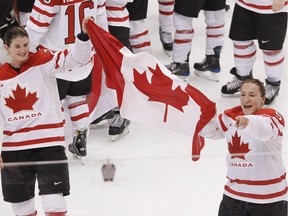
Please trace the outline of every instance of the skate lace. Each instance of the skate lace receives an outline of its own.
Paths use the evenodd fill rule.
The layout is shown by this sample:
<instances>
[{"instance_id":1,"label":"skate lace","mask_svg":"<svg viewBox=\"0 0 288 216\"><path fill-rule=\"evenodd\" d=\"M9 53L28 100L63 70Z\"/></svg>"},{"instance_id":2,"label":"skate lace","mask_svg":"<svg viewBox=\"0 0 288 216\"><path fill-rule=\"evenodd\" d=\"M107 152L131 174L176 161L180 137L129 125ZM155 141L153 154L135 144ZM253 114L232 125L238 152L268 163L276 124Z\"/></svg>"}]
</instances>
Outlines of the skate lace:
<instances>
[{"instance_id":1,"label":"skate lace","mask_svg":"<svg viewBox=\"0 0 288 216\"><path fill-rule=\"evenodd\" d=\"M265 88L265 94L266 98L270 99L274 97L277 93L279 87L278 86L266 85Z\"/></svg>"},{"instance_id":2,"label":"skate lace","mask_svg":"<svg viewBox=\"0 0 288 216\"><path fill-rule=\"evenodd\" d=\"M160 30L160 37L162 42L166 44L171 43L173 43L172 34L173 33L167 32Z\"/></svg>"},{"instance_id":3,"label":"skate lace","mask_svg":"<svg viewBox=\"0 0 288 216\"><path fill-rule=\"evenodd\" d=\"M235 89L239 88L242 82L242 80L240 80L236 77L234 77L233 80L227 83L227 88L228 90Z\"/></svg>"},{"instance_id":4,"label":"skate lace","mask_svg":"<svg viewBox=\"0 0 288 216\"><path fill-rule=\"evenodd\" d=\"M116 115L114 119L111 124L112 127L116 127L120 128L124 123L124 120L126 120L119 115Z\"/></svg>"}]
</instances>

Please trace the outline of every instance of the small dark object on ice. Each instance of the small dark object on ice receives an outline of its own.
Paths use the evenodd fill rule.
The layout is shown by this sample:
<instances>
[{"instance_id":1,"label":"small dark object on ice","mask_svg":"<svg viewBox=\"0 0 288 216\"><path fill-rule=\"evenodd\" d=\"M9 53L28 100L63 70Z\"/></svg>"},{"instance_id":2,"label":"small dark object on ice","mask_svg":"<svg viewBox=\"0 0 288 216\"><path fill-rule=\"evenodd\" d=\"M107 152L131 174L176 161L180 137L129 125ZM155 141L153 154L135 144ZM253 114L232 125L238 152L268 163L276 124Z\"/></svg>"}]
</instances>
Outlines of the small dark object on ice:
<instances>
[{"instance_id":1,"label":"small dark object on ice","mask_svg":"<svg viewBox=\"0 0 288 216\"><path fill-rule=\"evenodd\" d=\"M114 164L113 163L111 164L109 160L110 159L108 159L106 164L103 164L102 168L102 172L105 183L107 181L113 181L116 168Z\"/></svg>"}]
</instances>

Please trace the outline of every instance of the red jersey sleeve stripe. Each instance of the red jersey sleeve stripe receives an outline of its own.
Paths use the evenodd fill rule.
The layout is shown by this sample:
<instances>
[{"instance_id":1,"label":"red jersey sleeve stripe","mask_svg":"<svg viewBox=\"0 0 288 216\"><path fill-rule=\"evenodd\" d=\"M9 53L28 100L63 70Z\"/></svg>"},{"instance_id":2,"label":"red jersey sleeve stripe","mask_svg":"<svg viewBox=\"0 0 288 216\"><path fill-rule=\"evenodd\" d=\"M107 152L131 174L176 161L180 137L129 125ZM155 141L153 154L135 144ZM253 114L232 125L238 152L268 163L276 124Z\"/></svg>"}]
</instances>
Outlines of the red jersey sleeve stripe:
<instances>
[{"instance_id":1,"label":"red jersey sleeve stripe","mask_svg":"<svg viewBox=\"0 0 288 216\"><path fill-rule=\"evenodd\" d=\"M33 9L39 13L48 17L52 18L57 14L55 13L50 13L41 9L38 7L34 5Z\"/></svg>"},{"instance_id":2,"label":"red jersey sleeve stripe","mask_svg":"<svg viewBox=\"0 0 288 216\"><path fill-rule=\"evenodd\" d=\"M273 124L278 130L278 134L279 136L283 136L283 134L281 130L279 128L277 124L273 118L270 118L273 123Z\"/></svg>"},{"instance_id":3,"label":"red jersey sleeve stripe","mask_svg":"<svg viewBox=\"0 0 288 216\"><path fill-rule=\"evenodd\" d=\"M226 132L228 129L225 125L222 119L223 115L221 114L218 116L221 127L224 132Z\"/></svg>"},{"instance_id":4,"label":"red jersey sleeve stripe","mask_svg":"<svg viewBox=\"0 0 288 216\"><path fill-rule=\"evenodd\" d=\"M29 17L31 18L29 18L31 22L40 27L47 27L51 24L47 23L43 23L38 21L31 16Z\"/></svg>"}]
</instances>

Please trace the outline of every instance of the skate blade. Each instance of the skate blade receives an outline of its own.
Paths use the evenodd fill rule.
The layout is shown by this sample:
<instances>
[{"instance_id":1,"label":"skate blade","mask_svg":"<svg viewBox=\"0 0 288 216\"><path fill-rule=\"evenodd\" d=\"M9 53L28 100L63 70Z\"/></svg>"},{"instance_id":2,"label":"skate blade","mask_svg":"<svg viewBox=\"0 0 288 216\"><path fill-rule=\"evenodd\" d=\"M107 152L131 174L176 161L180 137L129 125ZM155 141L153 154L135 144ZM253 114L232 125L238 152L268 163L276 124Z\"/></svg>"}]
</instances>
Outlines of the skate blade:
<instances>
[{"instance_id":1,"label":"skate blade","mask_svg":"<svg viewBox=\"0 0 288 216\"><path fill-rule=\"evenodd\" d=\"M174 75L177 77L181 80L189 84L190 82L190 76L182 76Z\"/></svg>"},{"instance_id":2,"label":"skate blade","mask_svg":"<svg viewBox=\"0 0 288 216\"><path fill-rule=\"evenodd\" d=\"M123 132L123 133L115 135L110 135L111 141L116 141L123 137L129 133L129 131L128 127L126 127Z\"/></svg>"},{"instance_id":3,"label":"skate blade","mask_svg":"<svg viewBox=\"0 0 288 216\"><path fill-rule=\"evenodd\" d=\"M73 154L74 158L78 160L79 160L80 164L85 165L85 158L80 156L76 154Z\"/></svg>"},{"instance_id":4,"label":"skate blade","mask_svg":"<svg viewBox=\"0 0 288 216\"><path fill-rule=\"evenodd\" d=\"M172 55L172 51L167 50L163 49L164 53L169 57L173 56Z\"/></svg>"},{"instance_id":5,"label":"skate blade","mask_svg":"<svg viewBox=\"0 0 288 216\"><path fill-rule=\"evenodd\" d=\"M196 76L201 77L208 80L216 82L219 82L220 81L219 74L217 73L212 72L208 71L201 71L195 70L194 73Z\"/></svg>"},{"instance_id":6,"label":"skate blade","mask_svg":"<svg viewBox=\"0 0 288 216\"><path fill-rule=\"evenodd\" d=\"M240 96L240 92L237 92L233 94L225 94L221 93L221 96L227 98L239 98Z\"/></svg>"},{"instance_id":7,"label":"skate blade","mask_svg":"<svg viewBox=\"0 0 288 216\"><path fill-rule=\"evenodd\" d=\"M98 129L105 128L109 126L112 120L104 119L106 120L103 120L96 124L91 124L89 125L89 129Z\"/></svg>"}]
</instances>

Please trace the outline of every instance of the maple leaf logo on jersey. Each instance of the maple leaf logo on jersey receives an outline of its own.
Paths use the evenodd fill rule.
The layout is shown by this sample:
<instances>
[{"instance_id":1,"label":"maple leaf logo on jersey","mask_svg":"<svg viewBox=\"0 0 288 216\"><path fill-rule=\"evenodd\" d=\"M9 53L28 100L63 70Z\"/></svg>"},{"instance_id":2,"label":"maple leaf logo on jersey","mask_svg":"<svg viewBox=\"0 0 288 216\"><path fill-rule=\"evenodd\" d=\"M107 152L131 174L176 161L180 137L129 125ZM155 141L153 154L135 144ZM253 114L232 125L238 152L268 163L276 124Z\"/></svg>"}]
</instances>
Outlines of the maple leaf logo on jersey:
<instances>
[{"instance_id":1,"label":"maple leaf logo on jersey","mask_svg":"<svg viewBox=\"0 0 288 216\"><path fill-rule=\"evenodd\" d=\"M242 137L238 136L237 130L234 136L232 136L232 142L228 142L228 148L231 155L231 159L235 158L239 158L245 160L245 156L250 150L248 145L250 144L246 143L242 143L241 141L241 138Z\"/></svg>"},{"instance_id":2,"label":"maple leaf logo on jersey","mask_svg":"<svg viewBox=\"0 0 288 216\"><path fill-rule=\"evenodd\" d=\"M148 82L146 72L139 74L134 68L134 85L144 94L149 97L149 101L153 101L160 102L165 104L164 122L167 122L168 109L168 105L172 106L182 112L183 112L183 106L188 105L189 97L187 93L183 91L179 86L173 90L172 89L173 80L163 74L161 70L157 64L155 70L149 67L150 72L156 76L152 76L151 84ZM162 90L165 89L165 91Z\"/></svg>"},{"instance_id":3,"label":"maple leaf logo on jersey","mask_svg":"<svg viewBox=\"0 0 288 216\"><path fill-rule=\"evenodd\" d=\"M8 98L5 98L6 104L6 106L13 110L13 114L23 110L34 110L33 107L33 106L36 102L38 99L36 96L36 92L33 93L29 92L26 96L26 89L25 87L21 88L17 83L16 89L12 91L13 96L9 96Z\"/></svg>"}]
</instances>

